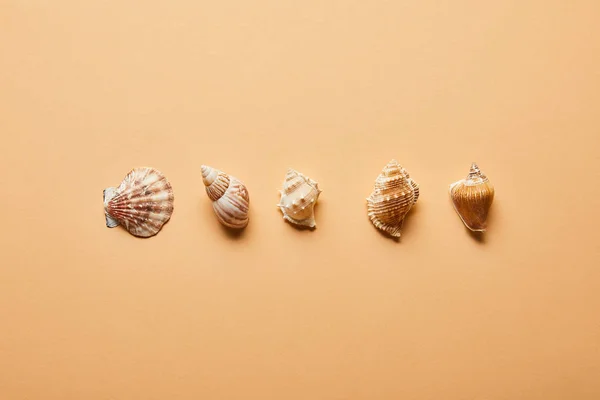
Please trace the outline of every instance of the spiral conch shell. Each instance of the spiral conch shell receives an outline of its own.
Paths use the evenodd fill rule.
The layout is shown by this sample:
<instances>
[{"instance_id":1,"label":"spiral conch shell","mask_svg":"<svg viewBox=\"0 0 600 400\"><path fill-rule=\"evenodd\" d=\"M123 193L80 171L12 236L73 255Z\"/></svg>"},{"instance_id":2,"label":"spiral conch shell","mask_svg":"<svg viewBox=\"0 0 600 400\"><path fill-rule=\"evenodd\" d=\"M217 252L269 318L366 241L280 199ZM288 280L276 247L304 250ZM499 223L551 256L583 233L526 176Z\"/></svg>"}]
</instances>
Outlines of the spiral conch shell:
<instances>
[{"instance_id":1,"label":"spiral conch shell","mask_svg":"<svg viewBox=\"0 0 600 400\"><path fill-rule=\"evenodd\" d=\"M294 224L311 228L315 228L316 224L314 216L314 207L321 191L318 187L318 183L314 181L293 169L288 169L284 182L282 190L280 191L281 197L280 201L278 205L283 214L283 218Z\"/></svg>"},{"instance_id":2,"label":"spiral conch shell","mask_svg":"<svg viewBox=\"0 0 600 400\"><path fill-rule=\"evenodd\" d=\"M140 237L149 237L158 233L162 227L170 218L172 214L174 197L172 187L161 172L153 168L133 168L126 176L118 188L110 187L104 190L104 207L107 227L112 228L122 224L131 234Z\"/></svg>"},{"instance_id":3,"label":"spiral conch shell","mask_svg":"<svg viewBox=\"0 0 600 400\"><path fill-rule=\"evenodd\" d=\"M486 222L489 209L493 201L494 195L494 189L486 175L479 169L476 163L472 163L469 173L466 178L454 183L450 185L449 191L455 210L467 228L473 231L485 231L487 226Z\"/></svg>"},{"instance_id":4,"label":"spiral conch shell","mask_svg":"<svg viewBox=\"0 0 600 400\"><path fill-rule=\"evenodd\" d=\"M367 198L368 215L373 224L379 229L394 237L400 237L402 225L405 217L417 200L419 196L419 186L410 177L406 170L395 160L391 160L384 168L376 180L374 190L371 195Z\"/></svg>"},{"instance_id":5,"label":"spiral conch shell","mask_svg":"<svg viewBox=\"0 0 600 400\"><path fill-rule=\"evenodd\" d=\"M248 191L243 183L234 177L230 176L223 172L208 166L201 167L203 181L208 196L213 202L213 209L220 223L230 228L239 229L246 227L249 220L248 214L249 208L249 195Z\"/></svg>"}]
</instances>

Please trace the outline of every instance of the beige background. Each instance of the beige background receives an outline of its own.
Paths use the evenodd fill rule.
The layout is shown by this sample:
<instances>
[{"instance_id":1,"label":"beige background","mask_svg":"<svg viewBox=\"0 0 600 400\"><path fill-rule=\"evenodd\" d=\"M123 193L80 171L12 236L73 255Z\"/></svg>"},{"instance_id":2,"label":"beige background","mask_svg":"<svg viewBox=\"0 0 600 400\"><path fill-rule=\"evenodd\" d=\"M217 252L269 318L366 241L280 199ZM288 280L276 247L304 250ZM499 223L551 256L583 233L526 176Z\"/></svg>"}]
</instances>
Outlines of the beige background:
<instances>
[{"instance_id":1,"label":"beige background","mask_svg":"<svg viewBox=\"0 0 600 400\"><path fill-rule=\"evenodd\" d=\"M352 399L600 399L600 252L599 247L600 3L594 0L420 1L227 0L223 1L77 1L5 0L0 2L0 93L2 248L0 275L0 399L158 399ZM156 166L172 182L176 195L174 217L156 238L140 241L121 229L106 229L102 207L102 189L119 183L133 166ZM395 156L421 186L421 199L409 217L399 244L380 235L366 218L365 200L380 169ZM200 180L200 163L216 166L244 180L251 193L251 223L241 237L230 236L217 224ZM498 190L488 233L481 241L469 235L449 203L447 185L465 176L474 159L488 175ZM317 180L324 189L317 212L317 231L298 231L284 222L275 206L286 168L294 167Z\"/></svg>"}]
</instances>

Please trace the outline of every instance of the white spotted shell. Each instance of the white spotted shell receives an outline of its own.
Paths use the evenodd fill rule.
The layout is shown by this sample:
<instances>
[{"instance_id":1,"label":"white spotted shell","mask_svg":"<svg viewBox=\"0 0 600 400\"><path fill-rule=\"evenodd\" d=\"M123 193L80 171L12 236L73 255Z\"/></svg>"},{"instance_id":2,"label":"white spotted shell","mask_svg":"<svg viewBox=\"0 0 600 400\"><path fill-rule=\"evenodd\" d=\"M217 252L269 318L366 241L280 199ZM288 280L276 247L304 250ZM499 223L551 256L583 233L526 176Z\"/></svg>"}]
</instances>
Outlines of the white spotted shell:
<instances>
[{"instance_id":1,"label":"white spotted shell","mask_svg":"<svg viewBox=\"0 0 600 400\"><path fill-rule=\"evenodd\" d=\"M249 210L249 196L248 191L243 183L234 177L230 176L223 172L208 166L203 165L201 168L203 181L208 196L213 202L213 209L220 223L230 228L239 229L246 227L249 220L248 214Z\"/></svg>"},{"instance_id":2,"label":"white spotted shell","mask_svg":"<svg viewBox=\"0 0 600 400\"><path fill-rule=\"evenodd\" d=\"M283 183L283 187L280 192L281 196L278 206L282 212L284 219L296 225L312 228L316 227L314 215L314 207L322 190L318 189L318 183L314 181L293 169L288 169Z\"/></svg>"},{"instance_id":3,"label":"white spotted shell","mask_svg":"<svg viewBox=\"0 0 600 400\"><path fill-rule=\"evenodd\" d=\"M367 199L368 215L373 224L379 229L394 237L400 237L402 225L405 217L417 200L419 196L419 186L412 180L407 172L396 160L391 160L384 168L376 180L374 190Z\"/></svg>"},{"instance_id":4,"label":"white spotted shell","mask_svg":"<svg viewBox=\"0 0 600 400\"><path fill-rule=\"evenodd\" d=\"M107 227L111 228L121 225L133 235L141 237L149 237L158 233L162 227L170 218L172 214L174 197L172 187L161 172L153 168L135 168L128 173L118 188L111 187L104 190L104 207Z\"/></svg>"}]
</instances>

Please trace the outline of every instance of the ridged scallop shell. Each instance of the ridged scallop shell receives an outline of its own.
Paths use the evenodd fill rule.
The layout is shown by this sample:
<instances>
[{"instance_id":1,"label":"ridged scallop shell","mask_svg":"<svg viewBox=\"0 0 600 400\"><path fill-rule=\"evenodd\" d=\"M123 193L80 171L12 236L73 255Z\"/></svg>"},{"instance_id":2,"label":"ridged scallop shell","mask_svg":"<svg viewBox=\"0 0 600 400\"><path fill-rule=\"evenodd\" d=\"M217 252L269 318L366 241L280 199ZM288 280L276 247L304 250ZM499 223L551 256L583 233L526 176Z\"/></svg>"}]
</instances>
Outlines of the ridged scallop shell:
<instances>
[{"instance_id":1,"label":"ridged scallop shell","mask_svg":"<svg viewBox=\"0 0 600 400\"><path fill-rule=\"evenodd\" d=\"M234 177L230 176L223 172L208 166L201 166L203 182L208 196L213 202L213 209L220 223L230 228L239 229L246 227L249 220L248 216L249 206L249 195L248 191L243 183Z\"/></svg>"},{"instance_id":2,"label":"ridged scallop shell","mask_svg":"<svg viewBox=\"0 0 600 400\"><path fill-rule=\"evenodd\" d=\"M405 217L417 200L419 196L419 186L410 177L404 168L395 160L391 160L384 168L376 180L374 190L367 199L368 215L374 225L388 234L393 237L400 237L402 225Z\"/></svg>"},{"instance_id":3,"label":"ridged scallop shell","mask_svg":"<svg viewBox=\"0 0 600 400\"><path fill-rule=\"evenodd\" d=\"M314 207L321 191L318 187L318 183L314 181L293 169L289 168L287 172L282 189L280 192L281 196L278 206L283 214L283 218L292 223L300 226L304 226L312 228L316 227L314 215Z\"/></svg>"},{"instance_id":4,"label":"ridged scallop shell","mask_svg":"<svg viewBox=\"0 0 600 400\"><path fill-rule=\"evenodd\" d=\"M133 235L141 237L149 237L158 233L162 227L170 218L172 214L174 197L172 187L161 172L153 168L135 168L128 173L118 188L111 187L104 190L104 205L107 227L111 228L121 225Z\"/></svg>"},{"instance_id":5,"label":"ridged scallop shell","mask_svg":"<svg viewBox=\"0 0 600 400\"><path fill-rule=\"evenodd\" d=\"M454 207L457 213L467 228L473 231L485 231L487 227L487 216L494 197L494 189L486 175L479 169L476 163L472 163L469 173L466 178L451 184L449 190L451 199Z\"/></svg>"}]
</instances>

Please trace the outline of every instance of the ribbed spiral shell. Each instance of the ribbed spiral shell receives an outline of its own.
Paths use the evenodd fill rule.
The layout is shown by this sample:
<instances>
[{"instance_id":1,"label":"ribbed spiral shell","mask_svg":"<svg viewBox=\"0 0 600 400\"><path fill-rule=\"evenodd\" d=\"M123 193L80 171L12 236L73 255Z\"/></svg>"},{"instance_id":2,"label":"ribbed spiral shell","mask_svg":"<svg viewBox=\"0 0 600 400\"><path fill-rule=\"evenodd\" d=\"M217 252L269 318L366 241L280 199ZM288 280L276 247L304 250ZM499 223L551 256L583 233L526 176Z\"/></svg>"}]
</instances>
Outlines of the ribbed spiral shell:
<instances>
[{"instance_id":1,"label":"ribbed spiral shell","mask_svg":"<svg viewBox=\"0 0 600 400\"><path fill-rule=\"evenodd\" d=\"M132 234L141 237L149 237L158 233L162 227L170 218L172 214L174 197L172 187L161 172L153 168L135 168L128 173L118 188L109 188L105 190L105 212L107 216L115 220Z\"/></svg>"},{"instance_id":2,"label":"ribbed spiral shell","mask_svg":"<svg viewBox=\"0 0 600 400\"><path fill-rule=\"evenodd\" d=\"M248 191L243 183L234 177L230 176L223 172L214 168L204 165L201 167L203 180L208 197L213 201L213 209L220 223L230 228L239 229L246 227L249 220L248 214L249 210L249 195Z\"/></svg>"},{"instance_id":3,"label":"ribbed spiral shell","mask_svg":"<svg viewBox=\"0 0 600 400\"><path fill-rule=\"evenodd\" d=\"M467 228L473 231L485 231L487 227L487 219L490 207L493 201L495 191L488 178L478 167L476 163L472 163L469 173L466 178L456 182L450 185L450 196L454 207L457 213Z\"/></svg>"},{"instance_id":4,"label":"ribbed spiral shell","mask_svg":"<svg viewBox=\"0 0 600 400\"><path fill-rule=\"evenodd\" d=\"M286 174L281 192L281 197L278 206L283 214L283 218L296 225L314 228L316 224L314 217L314 207L321 191L318 187L318 183L298 172L290 168Z\"/></svg>"},{"instance_id":5,"label":"ribbed spiral shell","mask_svg":"<svg viewBox=\"0 0 600 400\"><path fill-rule=\"evenodd\" d=\"M417 201L419 194L419 186L411 179L409 175L396 160L391 160L384 168L376 180L374 190L367 199L368 215L373 224L393 237L400 237L403 220L411 208Z\"/></svg>"}]
</instances>

